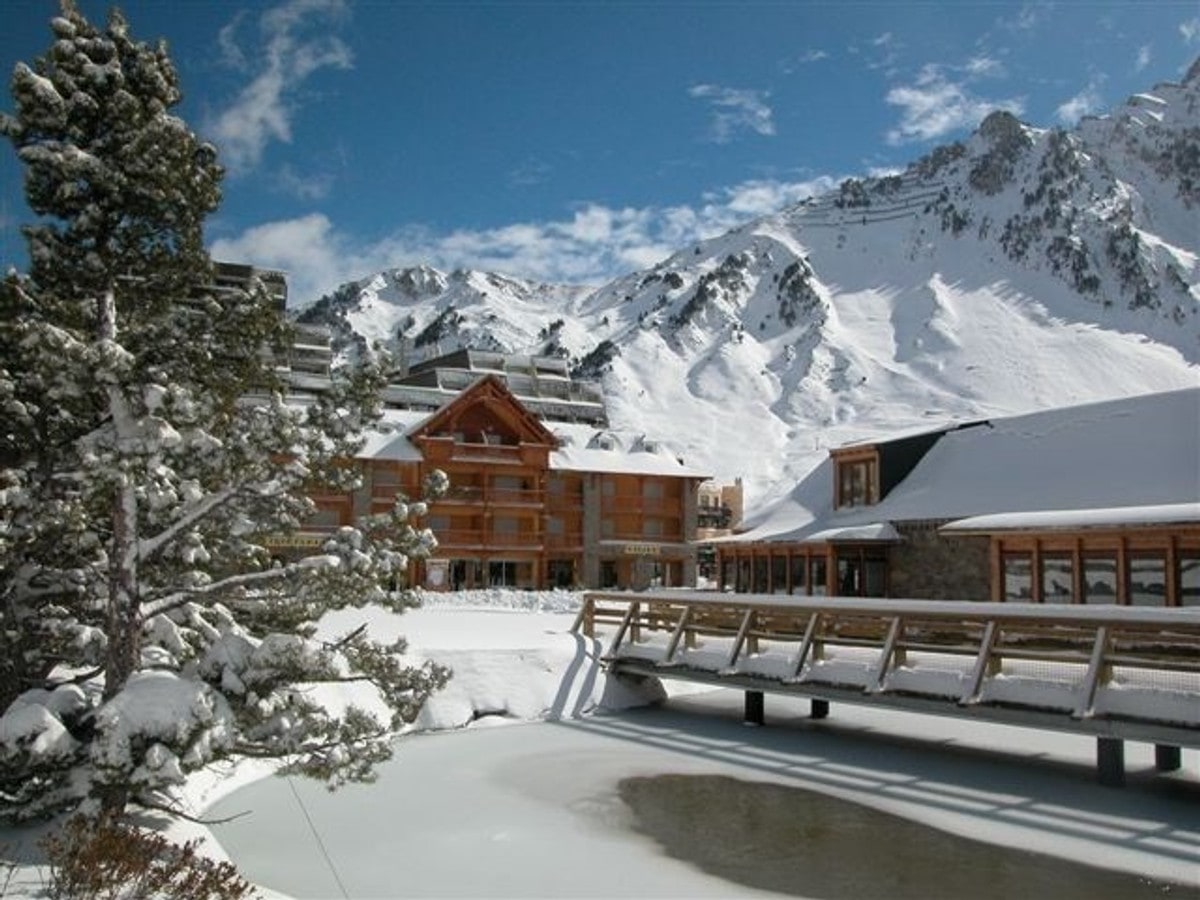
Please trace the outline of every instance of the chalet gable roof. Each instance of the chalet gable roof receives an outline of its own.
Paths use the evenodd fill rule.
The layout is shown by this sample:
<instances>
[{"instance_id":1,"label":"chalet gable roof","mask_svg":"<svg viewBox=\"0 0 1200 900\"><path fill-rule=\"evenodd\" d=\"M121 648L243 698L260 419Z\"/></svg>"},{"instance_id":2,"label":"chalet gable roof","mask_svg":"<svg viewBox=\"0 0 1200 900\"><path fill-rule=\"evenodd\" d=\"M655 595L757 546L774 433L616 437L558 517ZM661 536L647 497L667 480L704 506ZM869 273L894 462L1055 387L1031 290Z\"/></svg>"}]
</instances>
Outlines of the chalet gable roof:
<instances>
[{"instance_id":1,"label":"chalet gable roof","mask_svg":"<svg viewBox=\"0 0 1200 900\"><path fill-rule=\"evenodd\" d=\"M461 422L468 418L489 420L517 437L518 443L539 444L553 447L557 446L557 439L533 413L520 402L497 375L489 374L483 376L462 391L458 396L409 430L408 437L413 439L457 432Z\"/></svg>"}]
</instances>

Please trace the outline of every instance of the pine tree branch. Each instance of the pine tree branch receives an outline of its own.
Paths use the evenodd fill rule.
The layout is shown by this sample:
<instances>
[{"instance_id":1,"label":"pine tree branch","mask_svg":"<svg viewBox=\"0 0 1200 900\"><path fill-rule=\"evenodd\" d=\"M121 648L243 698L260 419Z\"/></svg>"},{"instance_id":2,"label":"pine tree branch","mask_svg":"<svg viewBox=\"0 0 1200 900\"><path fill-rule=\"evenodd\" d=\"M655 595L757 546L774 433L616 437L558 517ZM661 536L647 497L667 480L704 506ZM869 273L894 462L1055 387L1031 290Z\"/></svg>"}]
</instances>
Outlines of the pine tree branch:
<instances>
[{"instance_id":1,"label":"pine tree branch","mask_svg":"<svg viewBox=\"0 0 1200 900\"><path fill-rule=\"evenodd\" d=\"M179 590L143 604L143 616L147 619L179 608L191 602L226 589L245 586L284 578L295 571L295 566L283 567L233 575L200 587Z\"/></svg>"},{"instance_id":2,"label":"pine tree branch","mask_svg":"<svg viewBox=\"0 0 1200 900\"><path fill-rule=\"evenodd\" d=\"M76 675L70 678L61 680L51 680L47 679L45 683L45 689L49 691L68 685L76 685L85 683L103 674L104 668L101 666Z\"/></svg>"},{"instance_id":3,"label":"pine tree branch","mask_svg":"<svg viewBox=\"0 0 1200 900\"><path fill-rule=\"evenodd\" d=\"M249 815L253 810L247 810L227 817L212 819L194 816L185 812L176 804L159 803L139 796L132 798L132 802L145 809L165 813L185 820L192 823L207 826L225 824Z\"/></svg>"},{"instance_id":4,"label":"pine tree branch","mask_svg":"<svg viewBox=\"0 0 1200 900\"><path fill-rule=\"evenodd\" d=\"M140 558L144 561L151 559L168 543L237 495L241 486L236 486L212 494L197 501L163 531L152 537L144 539L140 542Z\"/></svg>"}]
</instances>

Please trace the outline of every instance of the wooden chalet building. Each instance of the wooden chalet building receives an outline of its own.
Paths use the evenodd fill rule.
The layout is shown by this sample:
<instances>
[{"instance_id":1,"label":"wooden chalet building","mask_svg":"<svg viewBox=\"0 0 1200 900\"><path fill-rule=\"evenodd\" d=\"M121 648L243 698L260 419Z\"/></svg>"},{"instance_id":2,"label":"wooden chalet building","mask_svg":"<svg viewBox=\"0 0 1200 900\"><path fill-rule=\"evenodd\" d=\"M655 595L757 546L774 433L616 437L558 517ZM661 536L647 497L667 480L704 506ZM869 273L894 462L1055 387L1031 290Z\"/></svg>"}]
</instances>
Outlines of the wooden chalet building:
<instances>
[{"instance_id":1,"label":"wooden chalet building","mask_svg":"<svg viewBox=\"0 0 1200 900\"><path fill-rule=\"evenodd\" d=\"M398 493L417 500L425 475L438 468L450 478L450 493L430 505L425 521L439 542L433 558L412 563L410 581L438 591L503 586L530 589L592 587L646 588L696 584L695 539L698 518L697 487L707 476L689 468L665 447L641 435L622 434L606 428L598 393L569 386L550 375L561 362L470 351L428 362L413 378L387 389L389 403L407 402L384 413L388 432L372 436L355 461L363 473L363 487L352 494L314 494L319 512L294 541L318 546L323 534L362 515L390 509ZM543 370L537 395L526 402L509 385L531 367ZM575 421L549 419L535 414L530 406L574 417Z\"/></svg>"},{"instance_id":2,"label":"wooden chalet building","mask_svg":"<svg viewBox=\"0 0 1200 900\"><path fill-rule=\"evenodd\" d=\"M739 592L1161 606L1200 606L1200 387L963 424L835 449L797 488L787 502L759 518L758 525L734 537L716 540L720 588Z\"/></svg>"}]
</instances>

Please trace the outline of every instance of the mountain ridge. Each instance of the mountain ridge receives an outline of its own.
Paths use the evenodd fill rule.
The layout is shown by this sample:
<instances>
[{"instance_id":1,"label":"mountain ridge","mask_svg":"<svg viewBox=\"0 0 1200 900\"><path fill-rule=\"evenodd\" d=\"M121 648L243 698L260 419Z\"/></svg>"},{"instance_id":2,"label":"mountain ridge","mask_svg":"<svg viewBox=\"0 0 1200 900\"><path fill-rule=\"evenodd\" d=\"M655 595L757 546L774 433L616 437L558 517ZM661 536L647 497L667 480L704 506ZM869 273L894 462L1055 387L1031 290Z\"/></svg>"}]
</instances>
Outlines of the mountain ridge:
<instances>
[{"instance_id":1,"label":"mountain ridge","mask_svg":"<svg viewBox=\"0 0 1200 900\"><path fill-rule=\"evenodd\" d=\"M413 268L390 270L344 285L301 313L302 320L330 323L344 353L380 340L411 361L466 346L568 358L579 375L603 379L613 424L663 437L690 461L724 480L744 475L751 503L782 495L835 445L918 426L1189 386L1200 378L1200 59L1180 84L1165 82L1132 97L1107 116L1084 118L1074 129L1037 129L1004 112L992 112L966 140L938 147L897 174L843 181L839 188L682 249L646 270L625 274L598 288L546 284L490 273Z\"/></svg>"}]
</instances>

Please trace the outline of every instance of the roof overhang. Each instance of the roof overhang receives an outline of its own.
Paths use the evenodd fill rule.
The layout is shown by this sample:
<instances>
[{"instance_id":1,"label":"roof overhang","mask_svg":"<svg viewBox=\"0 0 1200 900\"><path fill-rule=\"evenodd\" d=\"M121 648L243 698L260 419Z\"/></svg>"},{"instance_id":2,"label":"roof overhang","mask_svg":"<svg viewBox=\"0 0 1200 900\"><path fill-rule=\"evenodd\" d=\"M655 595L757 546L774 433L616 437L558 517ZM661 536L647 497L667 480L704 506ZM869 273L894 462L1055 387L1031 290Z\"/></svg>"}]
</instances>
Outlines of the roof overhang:
<instances>
[{"instance_id":1,"label":"roof overhang","mask_svg":"<svg viewBox=\"0 0 1200 900\"><path fill-rule=\"evenodd\" d=\"M1067 510L1046 510L999 513L969 517L950 522L938 529L944 533L966 534L970 533L985 534L1004 532L1165 527L1184 525L1200 526L1200 502L1173 504Z\"/></svg>"},{"instance_id":2,"label":"roof overhang","mask_svg":"<svg viewBox=\"0 0 1200 900\"><path fill-rule=\"evenodd\" d=\"M845 526L826 529L804 536L799 543L827 543L831 544L848 543L898 543L902 540L895 527L889 522L878 522L862 525Z\"/></svg>"}]
</instances>

